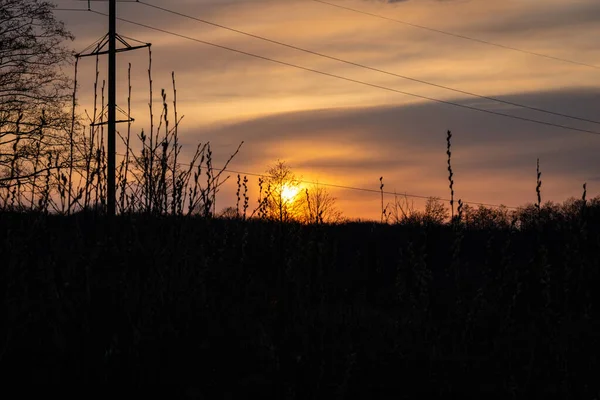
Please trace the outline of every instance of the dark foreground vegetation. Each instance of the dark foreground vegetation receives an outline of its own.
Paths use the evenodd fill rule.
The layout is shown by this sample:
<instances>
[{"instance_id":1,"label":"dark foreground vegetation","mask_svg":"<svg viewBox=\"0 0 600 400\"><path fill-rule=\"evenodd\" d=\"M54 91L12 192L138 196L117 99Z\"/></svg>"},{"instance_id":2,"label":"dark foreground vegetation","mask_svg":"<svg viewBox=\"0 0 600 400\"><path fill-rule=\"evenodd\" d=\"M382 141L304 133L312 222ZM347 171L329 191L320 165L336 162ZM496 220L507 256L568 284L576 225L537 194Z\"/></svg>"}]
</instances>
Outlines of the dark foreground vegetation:
<instances>
[{"instance_id":1,"label":"dark foreground vegetation","mask_svg":"<svg viewBox=\"0 0 600 400\"><path fill-rule=\"evenodd\" d=\"M52 14L53 4L44 0L0 0L1 94L0 103L0 382L57 383L64 389L86 384L82 397L106 385L121 384L136 387L135 399L159 384L174 384L162 397L174 398L364 399L465 398L529 399L533 398L600 399L599 362L600 198L587 201L585 185L582 199L560 205L542 205L540 161L537 165L537 204L517 211L474 209L458 200L455 215L454 178L451 163L451 131L446 132L451 215L439 200L429 200L424 211L414 209L404 196L385 207L381 176L381 223L344 223L332 197L323 187L304 188L302 200L287 198L297 179L281 161L259 180L258 206L251 205L247 177L237 176L237 203L217 215L215 208L217 193L228 177L226 168L239 149L217 170L209 142L198 146L190 159L182 159L174 73L173 104L161 90L162 107L153 107L152 63L149 59L149 130L132 133L131 118L119 133L119 160L116 166L117 218L106 218L109 171L104 129L106 100L96 61L93 107L85 120L77 111L77 84L62 73L73 54L62 42L73 37ZM128 73L129 91L126 116L131 117L131 77Z\"/></svg>"},{"instance_id":2,"label":"dark foreground vegetation","mask_svg":"<svg viewBox=\"0 0 600 400\"><path fill-rule=\"evenodd\" d=\"M143 391L153 384L175 384L171 398L246 398L253 394L276 399L340 399L442 397L456 395L492 398L555 398L592 399L600 394L599 366L600 206L596 203L574 207L573 213L554 212L548 206L508 226L491 221L445 224L426 223L390 225L366 223L318 225L194 217L123 215L111 222L94 213L63 216L5 212L0 215L0 296L0 373L3 379L68 385L105 383L135 385Z\"/></svg>"}]
</instances>

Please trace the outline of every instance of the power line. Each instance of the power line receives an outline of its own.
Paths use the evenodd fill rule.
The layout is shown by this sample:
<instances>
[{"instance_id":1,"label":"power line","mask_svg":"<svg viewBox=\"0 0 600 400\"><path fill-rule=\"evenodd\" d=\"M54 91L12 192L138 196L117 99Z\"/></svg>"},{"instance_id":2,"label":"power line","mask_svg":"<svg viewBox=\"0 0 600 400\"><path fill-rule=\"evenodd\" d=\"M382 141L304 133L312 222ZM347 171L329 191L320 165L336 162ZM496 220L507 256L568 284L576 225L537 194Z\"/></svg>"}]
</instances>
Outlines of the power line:
<instances>
[{"instance_id":1,"label":"power line","mask_svg":"<svg viewBox=\"0 0 600 400\"><path fill-rule=\"evenodd\" d=\"M596 69L600 69L600 66L572 60L535 52L514 47L493 42L450 32L421 25L376 14L329 2L321 0L312 0L312 1L323 4L342 9L394 22L420 29L470 41L505 49L519 52L539 57Z\"/></svg>"},{"instance_id":2,"label":"power line","mask_svg":"<svg viewBox=\"0 0 600 400\"><path fill-rule=\"evenodd\" d=\"M52 11L69 11L74 12L89 11L93 11L89 8L87 9L73 8L53 8ZM91 2L101 2L108 3L109 0L74 0L72 1L81 2L87 2L89 6L90 1ZM117 3L133 3L137 2L137 0L117 0Z\"/></svg>"},{"instance_id":3,"label":"power line","mask_svg":"<svg viewBox=\"0 0 600 400\"><path fill-rule=\"evenodd\" d=\"M195 17L179 12L162 7L147 3L143 1L138 1L139 4L168 13L186 18L202 23L223 29L271 43L313 55L369 70L415 82L430 86L447 90L462 94L513 106L553 115L595 124L600 124L600 121L593 120L553 111L547 110L489 96L482 95L471 92L434 83L423 80L387 71L355 62L332 56L275 40L253 34Z\"/></svg>"},{"instance_id":4,"label":"power line","mask_svg":"<svg viewBox=\"0 0 600 400\"><path fill-rule=\"evenodd\" d=\"M85 49L78 53L76 54L83 54L87 51L94 47L96 45L103 41L107 36L106 34L105 34L95 41L86 47ZM88 11L87 8L86 10L82 10L84 11Z\"/></svg>"},{"instance_id":5,"label":"power line","mask_svg":"<svg viewBox=\"0 0 600 400\"><path fill-rule=\"evenodd\" d=\"M124 22L181 38L244 55L263 60L330 77L379 89L439 103L461 108L509 118L568 130L600 135L600 132L586 129L572 127L534 119L530 118L517 116L496 111L489 110L445 100L437 99L432 97L421 95L399 90L346 77L305 67L244 51L198 39L141 23L118 17L117 19ZM106 16L104 12L90 11L99 15Z\"/></svg>"},{"instance_id":6,"label":"power line","mask_svg":"<svg viewBox=\"0 0 600 400\"><path fill-rule=\"evenodd\" d=\"M124 39L127 39L141 44L148 45L148 43L146 42L141 41L134 38L133 38L123 35L120 34L119 36Z\"/></svg>"},{"instance_id":7,"label":"power line","mask_svg":"<svg viewBox=\"0 0 600 400\"><path fill-rule=\"evenodd\" d=\"M88 2L86 3L92 2L109 3L110 0L74 0L72 1L81 2ZM117 3L133 3L137 2L137 0L116 0Z\"/></svg>"},{"instance_id":8,"label":"power line","mask_svg":"<svg viewBox=\"0 0 600 400\"><path fill-rule=\"evenodd\" d=\"M359 191L378 194L382 194L381 190L372 189L356 187L341 185L318 182L301 180L298 180L299 183L336 188L341 189ZM412 198L425 199L435 198L437 196L429 196L383 191L384 196L385 195L403 196ZM268 175L251 173L226 169L216 169L217 171L221 171L257 177L269 177ZM517 207L509 207L504 205L475 202L466 202L465 200L464 204L478 205L498 208L503 206L509 209L517 209ZM451 199L437 198L441 201L449 202Z\"/></svg>"},{"instance_id":9,"label":"power line","mask_svg":"<svg viewBox=\"0 0 600 400\"><path fill-rule=\"evenodd\" d=\"M297 180L298 183L335 188L339 189L359 191L363 192L397 196L402 196L410 198L425 199L436 198L442 201L448 202L451 200L434 196L428 196L404 193L393 192L350 186L303 180ZM227 172L242 175L264 178L268 178L269 175L229 169L217 168L212 167L214 171L223 172ZM480 206L493 207L497 208L504 207L508 209L518 209L518 207L507 206L502 204L492 204L488 203L464 201L463 204L467 204ZM184 163L178 162L177 165L182 166L193 167L195 164ZM126 157L125 154L118 153L119 156Z\"/></svg>"}]
</instances>

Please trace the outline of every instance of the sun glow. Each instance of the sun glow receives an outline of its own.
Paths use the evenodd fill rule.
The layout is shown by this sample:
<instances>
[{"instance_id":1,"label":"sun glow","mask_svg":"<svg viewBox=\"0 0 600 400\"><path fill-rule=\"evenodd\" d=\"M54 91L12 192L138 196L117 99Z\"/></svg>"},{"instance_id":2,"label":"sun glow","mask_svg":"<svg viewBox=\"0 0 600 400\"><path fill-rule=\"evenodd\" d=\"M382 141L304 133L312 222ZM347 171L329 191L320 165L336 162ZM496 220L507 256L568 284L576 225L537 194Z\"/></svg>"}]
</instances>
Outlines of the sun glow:
<instances>
[{"instance_id":1,"label":"sun glow","mask_svg":"<svg viewBox=\"0 0 600 400\"><path fill-rule=\"evenodd\" d=\"M288 184L284 184L281 188L281 196L284 201L288 203L293 202L301 189L297 186L290 185Z\"/></svg>"}]
</instances>

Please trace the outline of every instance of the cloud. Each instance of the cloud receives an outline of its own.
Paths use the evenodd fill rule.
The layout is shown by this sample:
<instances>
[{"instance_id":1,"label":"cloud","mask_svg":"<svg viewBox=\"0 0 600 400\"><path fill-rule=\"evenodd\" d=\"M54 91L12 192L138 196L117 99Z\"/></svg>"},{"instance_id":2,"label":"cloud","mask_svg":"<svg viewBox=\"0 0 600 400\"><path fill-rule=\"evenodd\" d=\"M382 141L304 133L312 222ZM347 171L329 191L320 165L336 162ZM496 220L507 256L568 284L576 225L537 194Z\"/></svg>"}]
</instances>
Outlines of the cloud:
<instances>
[{"instance_id":1,"label":"cloud","mask_svg":"<svg viewBox=\"0 0 600 400\"><path fill-rule=\"evenodd\" d=\"M544 31L547 35L551 32L564 32L568 29L577 28L577 34L581 41L582 31L587 28L597 28L596 24L600 17L600 2L566 2L545 7L539 7L532 2L525 10L513 7L503 10L503 18L490 18L474 20L472 24L465 26L464 32L471 33L479 33L515 36L516 37L526 33L534 33L538 35Z\"/></svg>"},{"instance_id":2,"label":"cloud","mask_svg":"<svg viewBox=\"0 0 600 400\"><path fill-rule=\"evenodd\" d=\"M234 163L260 173L277 158L287 160L301 175L326 181L342 182L362 187L372 187L379 176L383 175L390 189L445 197L447 184L446 157L446 129L453 130L453 165L458 196L475 201L511 204L521 204L532 200L531 193L535 194L535 158L541 158L545 198L559 201L577 194L583 181L592 182L600 168L600 163L595 150L600 140L600 135L582 134L457 109L442 105L428 103L417 105L318 110L280 114L237 123L211 130L204 130L197 136L217 143L245 141L245 147ZM600 95L599 90L567 90L513 95L506 99L582 116L593 117ZM526 113L529 117L546 118L539 115ZM518 110L503 110L516 115ZM590 186L590 193L599 189Z\"/></svg>"},{"instance_id":3,"label":"cloud","mask_svg":"<svg viewBox=\"0 0 600 400\"><path fill-rule=\"evenodd\" d=\"M364 1L377 2L381 2L390 4L397 3L402 3L412 1L420 1L418 0L366 0ZM462 1L460 2L469 1L471 0L427 0L430 2L455 2Z\"/></svg>"},{"instance_id":4,"label":"cloud","mask_svg":"<svg viewBox=\"0 0 600 400\"><path fill-rule=\"evenodd\" d=\"M375 1L375 2L392 3L398 3L412 1L410 0L364 0L372 2ZM432 0L435 1L453 1L451 0Z\"/></svg>"}]
</instances>

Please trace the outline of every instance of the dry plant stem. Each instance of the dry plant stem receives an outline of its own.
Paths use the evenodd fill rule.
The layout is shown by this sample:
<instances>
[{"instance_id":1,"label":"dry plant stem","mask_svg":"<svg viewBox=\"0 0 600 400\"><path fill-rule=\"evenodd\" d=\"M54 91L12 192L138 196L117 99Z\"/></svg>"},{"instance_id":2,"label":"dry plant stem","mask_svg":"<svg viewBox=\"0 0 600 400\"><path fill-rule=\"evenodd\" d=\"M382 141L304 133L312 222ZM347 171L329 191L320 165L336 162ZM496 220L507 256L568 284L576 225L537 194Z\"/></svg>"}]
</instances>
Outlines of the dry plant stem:
<instances>
[{"instance_id":1,"label":"dry plant stem","mask_svg":"<svg viewBox=\"0 0 600 400\"><path fill-rule=\"evenodd\" d=\"M307 189L306 187L305 192L306 200L308 209L309 211L313 208L311 208L311 203L309 193L308 187ZM310 223L315 221L311 221L310 214L309 215L308 222Z\"/></svg>"},{"instance_id":2,"label":"dry plant stem","mask_svg":"<svg viewBox=\"0 0 600 400\"><path fill-rule=\"evenodd\" d=\"M13 144L13 155L11 159L10 166L10 173L8 181L8 188L12 185L14 180L17 179L18 174L16 170L17 168L17 161L19 157L18 150L18 146L21 138L21 134L20 130L21 126L21 122L24 114L20 113L17 118L15 126L15 134L16 138ZM10 193L7 190L7 199ZM3 201L6 202L6 200Z\"/></svg>"},{"instance_id":3,"label":"dry plant stem","mask_svg":"<svg viewBox=\"0 0 600 400\"><path fill-rule=\"evenodd\" d=\"M206 191L202 191L202 195L204 206L203 217L209 217L213 206L212 199L212 190L211 186L214 181L213 179L212 156L212 151L210 145L207 147L206 170L207 182Z\"/></svg>"},{"instance_id":4,"label":"dry plant stem","mask_svg":"<svg viewBox=\"0 0 600 400\"><path fill-rule=\"evenodd\" d=\"M587 202L586 198L587 192L587 183L584 183L583 186L582 202L581 206L580 217L581 226L580 227L580 231L583 232L585 231L585 222L587 206Z\"/></svg>"},{"instance_id":5,"label":"dry plant stem","mask_svg":"<svg viewBox=\"0 0 600 400\"><path fill-rule=\"evenodd\" d=\"M121 183L120 204L121 212L125 212L127 208L125 203L127 199L127 194L126 196L128 177L129 173L130 151L131 122L131 96L132 92L131 77L131 62L128 65L128 87L127 110L127 136L125 142L125 146L126 150L123 162L123 168L124 170L121 176Z\"/></svg>"},{"instance_id":6,"label":"dry plant stem","mask_svg":"<svg viewBox=\"0 0 600 400\"><path fill-rule=\"evenodd\" d=\"M90 156L95 163L92 167L91 178L92 178L90 183L92 186L89 190L95 190L95 198L92 206L95 207L98 203L98 188L101 177L100 174L100 156L98 148L99 146L99 126L97 124L91 128L91 151ZM96 71L95 92L94 106L93 123L97 123L99 118L101 121L104 110L104 96L101 97L100 109L98 112L98 103L97 105L98 98L99 76L99 59L97 55L96 62ZM103 92L104 83L103 82L100 90ZM94 184L94 178L96 181ZM92 195L90 191L90 196Z\"/></svg>"},{"instance_id":7,"label":"dry plant stem","mask_svg":"<svg viewBox=\"0 0 600 400\"><path fill-rule=\"evenodd\" d=\"M454 191L453 187L454 183L453 178L453 171L451 165L451 142L452 134L450 130L447 130L447 142L448 170L449 176L448 178L449 182L449 186L451 194L450 204L451 208L451 218L454 219Z\"/></svg>"},{"instance_id":8,"label":"dry plant stem","mask_svg":"<svg viewBox=\"0 0 600 400\"><path fill-rule=\"evenodd\" d=\"M536 188L537 200L536 207L539 213L541 210L541 191L540 189L542 184L541 177L540 167L539 158L537 160L537 181Z\"/></svg>"},{"instance_id":9,"label":"dry plant stem","mask_svg":"<svg viewBox=\"0 0 600 400\"><path fill-rule=\"evenodd\" d=\"M104 147L105 149L104 140L105 133L104 130L104 106L106 103L105 96L106 82L107 81L103 80L101 95L102 103L103 107L102 112L100 116L101 120L100 131L100 136L99 134L100 142L99 147L97 152L98 154L98 168L99 172L98 177L98 185L99 189L96 195L96 202L95 206L100 202L103 212L104 210L105 197L104 194L105 172L103 167L104 165Z\"/></svg>"},{"instance_id":10,"label":"dry plant stem","mask_svg":"<svg viewBox=\"0 0 600 400\"><path fill-rule=\"evenodd\" d=\"M462 244L464 237L463 226L458 219L453 225L454 227L454 239L452 247L452 251L451 268L454 274L454 280L457 296L457 309L462 311L463 301L461 294L462 293L461 276L461 254ZM459 214L459 219L462 215L463 204L461 200L459 200L459 206L458 210Z\"/></svg>"},{"instance_id":11,"label":"dry plant stem","mask_svg":"<svg viewBox=\"0 0 600 400\"><path fill-rule=\"evenodd\" d=\"M149 147L150 151L146 154L148 158L147 163L148 175L146 176L153 177L153 165L154 145L153 147L154 139L154 126L153 103L153 91L152 68L152 52L151 47L148 47L149 55L149 65L148 69L149 89L149 108L150 120L149 143ZM151 200L154 196L154 191L152 185L152 179L147 179L147 187L146 191L147 195L146 199L147 203L146 206L147 212L150 212Z\"/></svg>"},{"instance_id":12,"label":"dry plant stem","mask_svg":"<svg viewBox=\"0 0 600 400\"><path fill-rule=\"evenodd\" d=\"M258 180L259 189L258 198L258 205L256 209L251 213L250 218L252 218L257 211L261 208L263 204L262 195L263 191L263 187L264 179L261 177L259 177Z\"/></svg>"},{"instance_id":13,"label":"dry plant stem","mask_svg":"<svg viewBox=\"0 0 600 400\"><path fill-rule=\"evenodd\" d=\"M172 184L173 188L172 197L172 203L171 212L173 216L177 213L177 209L176 205L178 202L178 198L181 197L177 190L178 185L177 178L178 157L180 150L180 146L178 140L178 129L179 121L177 107L177 93L176 84L175 73L173 70L172 75L173 101L173 109L175 121L174 132L173 136L174 140L173 144L174 150L173 162L172 177Z\"/></svg>"},{"instance_id":14,"label":"dry plant stem","mask_svg":"<svg viewBox=\"0 0 600 400\"><path fill-rule=\"evenodd\" d=\"M89 208L91 199L91 189L93 182L92 168L92 164L94 152L94 134L95 132L94 127L90 126L89 131L89 149L87 149L86 156L85 175L86 173L85 184L84 208Z\"/></svg>"},{"instance_id":15,"label":"dry plant stem","mask_svg":"<svg viewBox=\"0 0 600 400\"><path fill-rule=\"evenodd\" d=\"M244 141L242 141L228 159L225 163L223 167L222 167L214 178L214 180L219 180L221 176L227 169L227 168L233 159L239 152L244 143ZM221 185L217 185L216 188L217 188Z\"/></svg>"},{"instance_id":16,"label":"dry plant stem","mask_svg":"<svg viewBox=\"0 0 600 400\"><path fill-rule=\"evenodd\" d=\"M244 190L244 195L243 193L244 199L243 217L244 221L246 218L247 210L249 205L248 188L248 180L247 176L244 176L243 182Z\"/></svg>"},{"instance_id":17,"label":"dry plant stem","mask_svg":"<svg viewBox=\"0 0 600 400\"><path fill-rule=\"evenodd\" d=\"M104 106L103 106L105 99L104 94L106 81L103 81L101 86L100 109L99 113L96 118L96 122L101 124L93 127L92 142L92 147L93 161L91 174L92 178L92 192L93 199L92 204L92 208L96 209L101 206L102 199L101 201L103 186L103 172L102 168L103 146L104 144L103 139L104 129L103 131L104 115Z\"/></svg>"},{"instance_id":18,"label":"dry plant stem","mask_svg":"<svg viewBox=\"0 0 600 400\"><path fill-rule=\"evenodd\" d=\"M206 181L207 185L205 189L200 191L200 198L203 203L203 215L206 217L210 216L211 212L214 213L214 209L216 201L216 194L218 193L219 189L229 178L229 175L222 181L220 181L222 174L226 171L228 166L236 155L238 154L244 142L243 140L239 145L236 150L229 158L221 169L220 168L215 176L212 164L212 151L209 144L206 148L206 172L207 176Z\"/></svg>"},{"instance_id":19,"label":"dry plant stem","mask_svg":"<svg viewBox=\"0 0 600 400\"><path fill-rule=\"evenodd\" d=\"M85 181L84 207L88 208L90 204L91 190L91 186L93 183L93 178L91 168L92 159L94 152L94 138L95 126L90 125L89 149L86 152ZM90 123L92 124L96 122L97 114L97 93L99 77L99 56L96 56L95 69L95 79L93 87L94 89L93 112L92 118L90 118Z\"/></svg>"},{"instance_id":20,"label":"dry plant stem","mask_svg":"<svg viewBox=\"0 0 600 400\"><path fill-rule=\"evenodd\" d=\"M50 191L50 173L52 166L52 155L50 152L47 157L46 171L47 171L46 175L45 182L39 202L39 208L43 213L47 213L48 209L48 203Z\"/></svg>"},{"instance_id":21,"label":"dry plant stem","mask_svg":"<svg viewBox=\"0 0 600 400\"><path fill-rule=\"evenodd\" d=\"M124 175L123 198L127 199L126 191L129 174L130 160L131 149L130 145L131 137L131 125L132 121L131 114L131 96L132 92L131 75L131 62L128 68L128 97L127 101L128 109L128 119L127 136L125 145L126 149L125 158L125 170ZM128 205L123 204L123 207L129 208Z\"/></svg>"},{"instance_id":22,"label":"dry plant stem","mask_svg":"<svg viewBox=\"0 0 600 400\"><path fill-rule=\"evenodd\" d=\"M78 69L79 57L76 57L75 65L74 70L74 85L72 99L72 105L71 128L69 134L69 144L70 148L69 155L69 173L68 202L69 204L67 212L69 215L71 212L72 186L73 175L74 151L74 135L76 116L77 85Z\"/></svg>"},{"instance_id":23,"label":"dry plant stem","mask_svg":"<svg viewBox=\"0 0 600 400\"><path fill-rule=\"evenodd\" d=\"M205 151L209 143L205 144L198 144L196 151L189 166L188 170L181 174L180 179L181 193L182 199L189 194L188 209L187 215L190 215L193 211L194 203L196 199L198 181L201 171L201 165L203 161ZM193 190L190 186L190 181L194 167L195 169L193 182L194 186ZM180 209L183 213L184 204L183 206L183 200ZM198 159L202 160L198 163Z\"/></svg>"},{"instance_id":24,"label":"dry plant stem","mask_svg":"<svg viewBox=\"0 0 600 400\"><path fill-rule=\"evenodd\" d=\"M35 148L35 152L34 163L32 188L31 197L31 208L34 209L36 208L35 197L35 192L37 184L37 179L38 169L40 161L41 151L41 146L40 142L43 138L43 117L40 123L40 141L36 141Z\"/></svg>"},{"instance_id":25,"label":"dry plant stem","mask_svg":"<svg viewBox=\"0 0 600 400\"><path fill-rule=\"evenodd\" d=\"M168 166L169 136L169 132L168 107L166 99L166 93L163 89L161 93L163 104L163 113L162 111L165 127L165 134L164 138L161 142L162 151L160 167L160 172L159 191L158 189L159 197L157 200L159 207L158 213L161 214L168 211L168 204L167 185L166 178ZM158 136L157 141L158 143Z\"/></svg>"},{"instance_id":26,"label":"dry plant stem","mask_svg":"<svg viewBox=\"0 0 600 400\"><path fill-rule=\"evenodd\" d=\"M237 176L237 182L236 201L236 214L238 217L240 213L239 210L240 200L241 182L241 178L239 174Z\"/></svg>"},{"instance_id":27,"label":"dry plant stem","mask_svg":"<svg viewBox=\"0 0 600 400\"><path fill-rule=\"evenodd\" d=\"M200 144L197 150L197 154L200 158L200 162L198 164L194 173L193 186L188 189L189 191L188 214L189 215L193 213L197 205L200 200L198 191L199 183L199 179L201 175L202 169L202 165L205 159L205 153L209 143L205 143L200 150ZM190 166L190 173L193 168L194 162ZM187 189L187 183L186 186Z\"/></svg>"},{"instance_id":28,"label":"dry plant stem","mask_svg":"<svg viewBox=\"0 0 600 400\"><path fill-rule=\"evenodd\" d=\"M381 201L381 223L383 223L385 214L384 203L384 195L383 190L384 186L383 181L383 177L380 177L380 183Z\"/></svg>"},{"instance_id":29,"label":"dry plant stem","mask_svg":"<svg viewBox=\"0 0 600 400\"><path fill-rule=\"evenodd\" d=\"M262 176L259 180L259 193L258 206L251 214L249 218L252 219L257 212L258 216L261 220L267 218L267 207L269 199L272 195L272 193L275 188L272 188L271 184L268 184L266 189L264 193L264 197L262 196L264 184L265 182Z\"/></svg>"}]
</instances>

